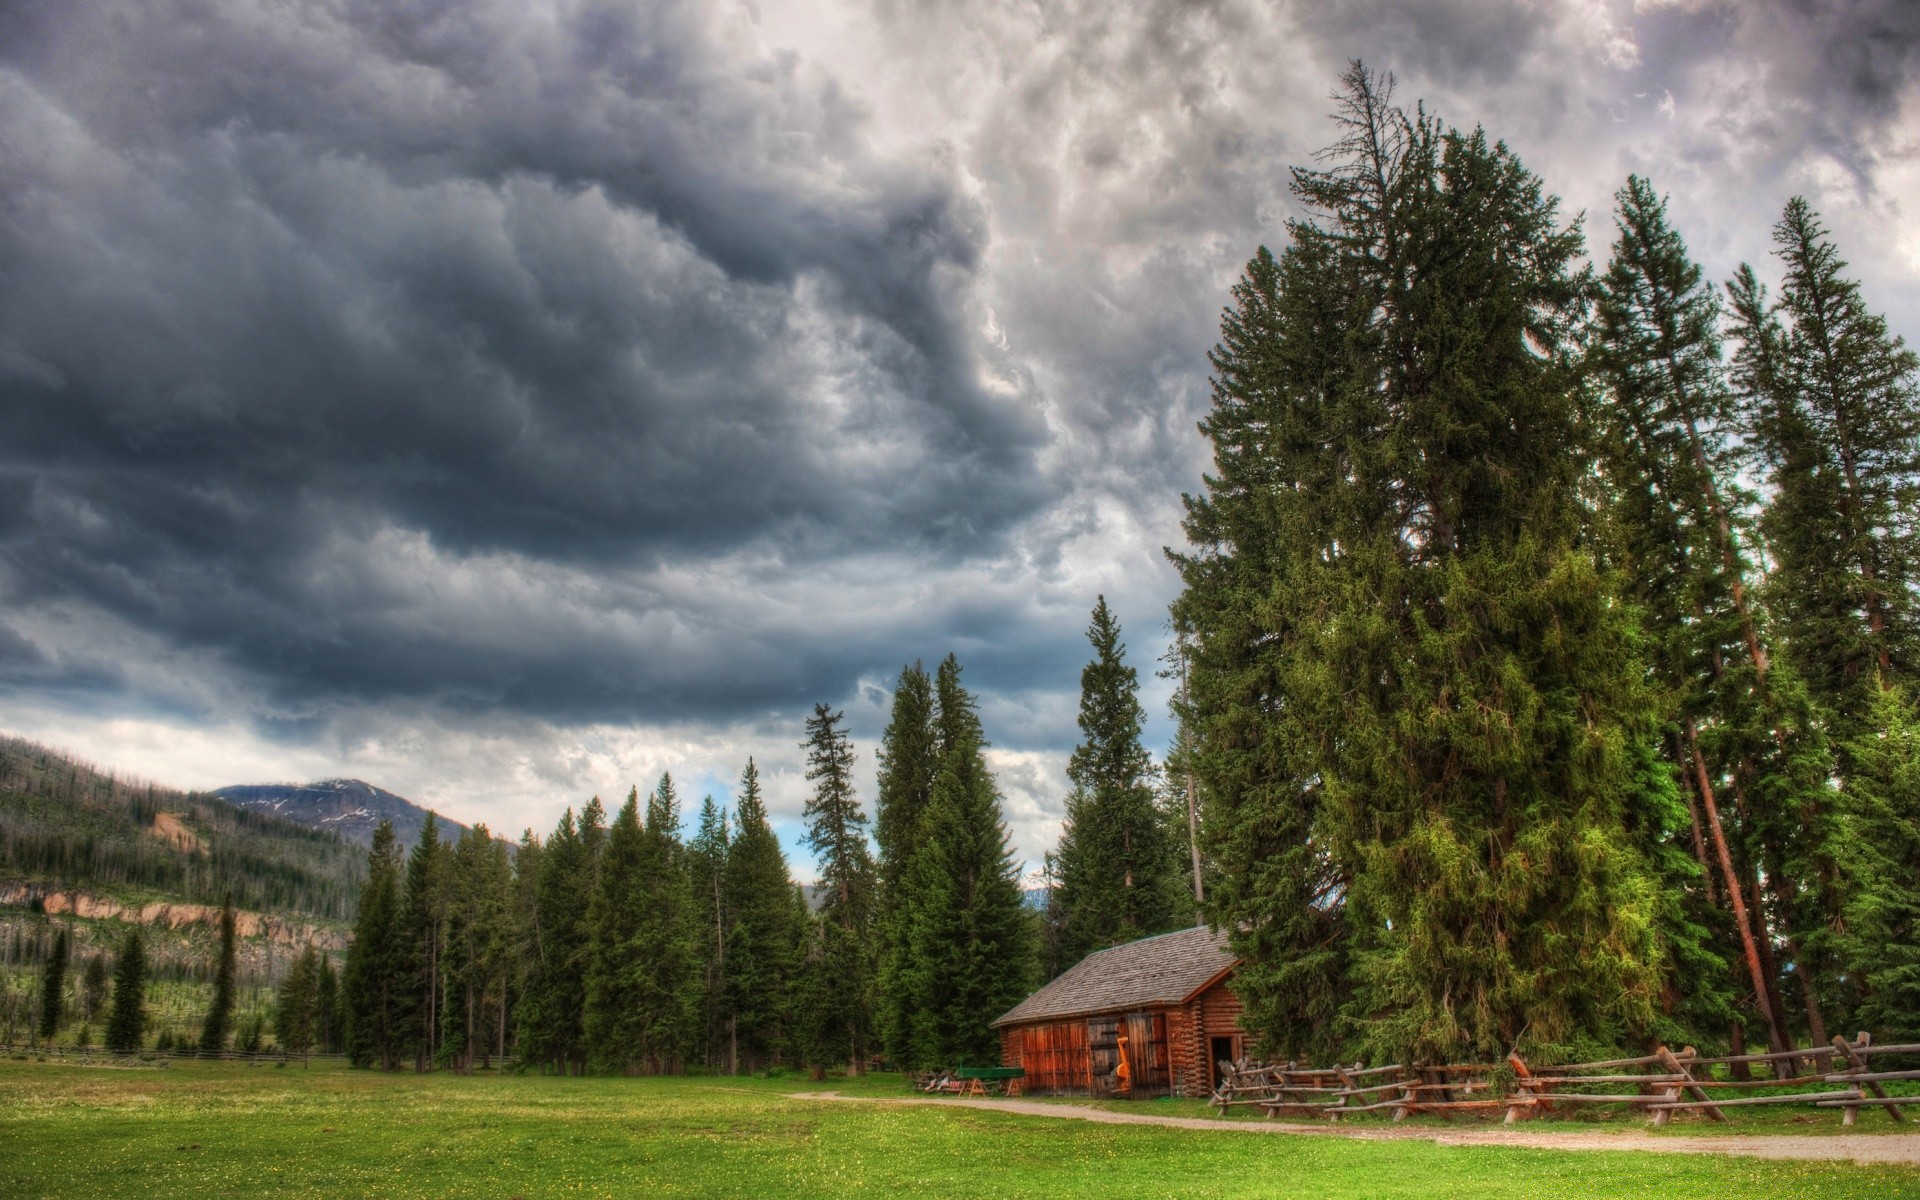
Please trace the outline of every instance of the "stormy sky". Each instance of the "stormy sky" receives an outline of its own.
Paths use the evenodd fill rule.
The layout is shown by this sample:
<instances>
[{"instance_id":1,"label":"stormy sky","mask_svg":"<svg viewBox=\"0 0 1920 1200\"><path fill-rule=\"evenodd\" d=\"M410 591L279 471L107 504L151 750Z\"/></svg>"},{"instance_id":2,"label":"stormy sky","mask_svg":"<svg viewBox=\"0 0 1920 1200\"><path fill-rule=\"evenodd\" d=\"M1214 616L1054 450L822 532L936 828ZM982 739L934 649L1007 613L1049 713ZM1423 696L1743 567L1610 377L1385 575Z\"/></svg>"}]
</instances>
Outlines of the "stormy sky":
<instances>
[{"instance_id":1,"label":"stormy sky","mask_svg":"<svg viewBox=\"0 0 1920 1200\"><path fill-rule=\"evenodd\" d=\"M1220 307L1240 266L1294 214L1285 171L1331 139L1328 93L1350 58L1397 74L1401 97L1507 140L1607 250L1610 196L1631 170L1650 176L1714 278L1749 259L1771 280L1769 227L1789 195L1809 197L1896 331L1920 336L1920 6L1909 2L1392 0L1238 3L987 0L9 0L0 6L0 727L181 787L354 775L508 835L672 769L687 800L728 793L747 754L757 755L799 873L800 722L817 700L845 708L859 740L866 802L890 684L904 662L957 652L977 692L1017 847L1034 864L1056 836L1090 606L1107 595L1145 678L1155 752L1171 734L1154 668L1176 579L1162 556L1206 459L1196 432Z\"/></svg>"}]
</instances>

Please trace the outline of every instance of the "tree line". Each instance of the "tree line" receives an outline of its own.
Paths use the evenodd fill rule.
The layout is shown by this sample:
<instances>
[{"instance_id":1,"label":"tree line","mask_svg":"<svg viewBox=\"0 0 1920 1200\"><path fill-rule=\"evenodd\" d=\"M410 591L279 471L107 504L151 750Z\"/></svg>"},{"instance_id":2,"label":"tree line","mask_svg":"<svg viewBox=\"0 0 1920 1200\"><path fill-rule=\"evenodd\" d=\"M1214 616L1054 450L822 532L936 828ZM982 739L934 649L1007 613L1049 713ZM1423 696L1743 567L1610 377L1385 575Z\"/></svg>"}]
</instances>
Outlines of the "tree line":
<instances>
[{"instance_id":1,"label":"tree line","mask_svg":"<svg viewBox=\"0 0 1920 1200\"><path fill-rule=\"evenodd\" d=\"M1617 194L1611 256L1590 268L1580 231L1506 145L1393 103L1391 81L1354 65L1339 97L1338 140L1291 184L1304 209L1281 251L1253 257L1223 314L1206 435L1215 465L1187 506L1175 626L1191 685L1179 710L1204 815L1208 917L1232 936L1249 1023L1281 1057L1483 1061L1517 1046L1551 1055L1666 1040L1741 1048L1757 1035L1774 1048L1859 1027L1907 1040L1920 1030L1920 763L1915 698L1920 428L1913 355L1868 306L1816 211L1796 197L1773 229L1777 293L1744 264L1722 287L1704 278L1651 182L1633 176Z\"/></svg>"},{"instance_id":2,"label":"tree line","mask_svg":"<svg viewBox=\"0 0 1920 1200\"><path fill-rule=\"evenodd\" d=\"M666 1073L691 1067L750 1072L781 1065L943 1065L996 1062L999 1042L989 1023L1048 977L1092 950L1190 923L1176 813L1156 786L1161 778L1140 740L1143 714L1116 620L1102 597L1087 630L1094 654L1082 675L1081 744L1067 767L1072 790L1059 847L1048 859L1041 904L1028 903L1006 829L976 704L952 655L930 673L917 663L901 670L882 740L872 827L854 786L855 752L841 714L819 704L807 724L806 842L820 870L812 892L795 884L767 813L756 763L747 761L732 811L705 797L688 837L670 774L643 799L635 788L610 818L596 797L541 839L528 830L512 853L481 824L447 842L433 814L404 856L389 825L376 832L345 968L308 945L279 979L272 1030L284 1052L343 1051L360 1067L472 1070L498 1061L558 1073ZM144 1047L146 989L153 972L137 926L118 949L110 1002L105 954L88 959L84 1020L105 1004L108 1049L127 1053ZM217 947L203 971L211 992L198 1041L161 1049L260 1049L265 1028L234 1025L237 954L233 896L221 907ZM58 1029L68 968L64 931L43 956L42 1037Z\"/></svg>"},{"instance_id":3,"label":"tree line","mask_svg":"<svg viewBox=\"0 0 1920 1200\"><path fill-rule=\"evenodd\" d=\"M611 817L595 797L543 838L528 830L512 854L481 825L447 845L431 821L404 857L388 827L376 832L341 991L349 1056L360 1067L468 1070L498 1058L552 1073L664 1073L700 1067L737 1072L788 1066L942 1065L997 1062L998 1041L989 1023L1027 993L1038 965L1043 917L1026 902L974 697L962 684L959 661L950 654L931 674L917 663L902 669L880 746L877 796L871 823L854 786L855 752L841 713L819 704L807 722L806 841L820 872L811 892L795 883L768 816L757 767L749 758L731 810L705 797L688 833L676 787L668 774L643 798L635 788Z\"/></svg>"}]
</instances>

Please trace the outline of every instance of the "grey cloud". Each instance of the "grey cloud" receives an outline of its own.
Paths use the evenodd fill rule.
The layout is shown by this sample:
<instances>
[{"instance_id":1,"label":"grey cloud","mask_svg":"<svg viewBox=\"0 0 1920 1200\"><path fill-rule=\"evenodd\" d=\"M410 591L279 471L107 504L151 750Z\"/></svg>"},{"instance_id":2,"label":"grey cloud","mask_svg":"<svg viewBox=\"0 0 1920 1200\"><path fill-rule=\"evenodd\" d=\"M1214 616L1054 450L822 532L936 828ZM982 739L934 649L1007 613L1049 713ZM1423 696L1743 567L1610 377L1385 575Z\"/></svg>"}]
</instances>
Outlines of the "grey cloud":
<instances>
[{"instance_id":1,"label":"grey cloud","mask_svg":"<svg viewBox=\"0 0 1920 1200\"><path fill-rule=\"evenodd\" d=\"M721 61L693 6L585 5L549 22L518 5L263 5L226 3L23 4L0 27L0 200L0 344L23 369L0 371L0 563L14 605L84 604L191 645L224 649L234 667L288 694L414 695L568 715L749 702L822 681L788 654L751 667L752 637L710 640L711 673L645 670L652 648L613 636L545 631L536 612L516 644L503 630L420 628L395 617L412 599L326 587L355 568L356 545L392 527L424 533L448 570L459 555L515 554L528 564L638 571L765 546L782 565L890 548L906 569L987 550L1049 494L1032 458L1047 438L1024 396L983 391L968 302L985 236L982 214L936 168L876 160L861 147L859 107L785 57Z\"/></svg>"}]
</instances>

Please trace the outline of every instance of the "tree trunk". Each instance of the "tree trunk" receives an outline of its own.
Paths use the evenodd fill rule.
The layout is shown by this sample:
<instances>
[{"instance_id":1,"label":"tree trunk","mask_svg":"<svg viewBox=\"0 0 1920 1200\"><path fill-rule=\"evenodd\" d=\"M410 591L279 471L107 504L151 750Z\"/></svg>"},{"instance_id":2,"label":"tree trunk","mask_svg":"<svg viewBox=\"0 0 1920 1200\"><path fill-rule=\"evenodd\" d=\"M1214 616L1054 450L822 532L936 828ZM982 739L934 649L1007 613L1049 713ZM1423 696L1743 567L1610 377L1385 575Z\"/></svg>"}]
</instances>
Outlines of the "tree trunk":
<instances>
[{"instance_id":1,"label":"tree trunk","mask_svg":"<svg viewBox=\"0 0 1920 1200\"><path fill-rule=\"evenodd\" d=\"M1770 993L1760 959L1739 880L1733 864L1715 802L1713 792L1698 745L1695 723L1689 717L1684 727L1711 838L1723 872L1757 1002L1767 1025L1770 1048L1776 1052L1787 1049L1769 1001Z\"/></svg>"}]
</instances>

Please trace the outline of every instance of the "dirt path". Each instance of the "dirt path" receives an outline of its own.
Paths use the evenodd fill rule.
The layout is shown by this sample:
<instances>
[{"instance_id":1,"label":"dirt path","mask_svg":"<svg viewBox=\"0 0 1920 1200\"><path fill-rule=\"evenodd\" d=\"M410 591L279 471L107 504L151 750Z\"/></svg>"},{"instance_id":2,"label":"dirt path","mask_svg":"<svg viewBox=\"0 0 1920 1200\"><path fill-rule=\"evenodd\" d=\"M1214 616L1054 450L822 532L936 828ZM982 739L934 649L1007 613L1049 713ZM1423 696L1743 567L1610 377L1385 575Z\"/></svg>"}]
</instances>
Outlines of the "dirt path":
<instances>
[{"instance_id":1,"label":"dirt path","mask_svg":"<svg viewBox=\"0 0 1920 1200\"><path fill-rule=\"evenodd\" d=\"M831 1091L793 1094L788 1098L802 1100L958 1106L1022 1115L1094 1122L1267 1134L1332 1137L1371 1141L1428 1140L1443 1146L1493 1146L1569 1150L1647 1151L1661 1153L1712 1153L1771 1159L1851 1161L1863 1164L1920 1165L1920 1134L1843 1134L1816 1136L1782 1134L1657 1136L1631 1130L1542 1132L1520 1129L1435 1130L1429 1127L1363 1128L1299 1124L1279 1121L1250 1121L1160 1116L1016 1099L894 1098L847 1097Z\"/></svg>"}]
</instances>

